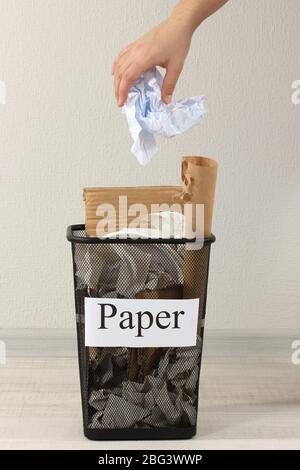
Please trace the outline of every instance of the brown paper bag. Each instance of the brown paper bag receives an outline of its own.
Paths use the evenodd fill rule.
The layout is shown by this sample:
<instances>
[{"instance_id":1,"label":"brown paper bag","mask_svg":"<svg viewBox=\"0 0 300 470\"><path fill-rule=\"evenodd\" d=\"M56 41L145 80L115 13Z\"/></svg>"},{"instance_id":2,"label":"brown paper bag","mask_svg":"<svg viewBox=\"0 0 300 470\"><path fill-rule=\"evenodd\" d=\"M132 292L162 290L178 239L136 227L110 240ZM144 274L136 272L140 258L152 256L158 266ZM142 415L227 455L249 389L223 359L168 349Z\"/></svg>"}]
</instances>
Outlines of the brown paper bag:
<instances>
[{"instance_id":1,"label":"brown paper bag","mask_svg":"<svg viewBox=\"0 0 300 470\"><path fill-rule=\"evenodd\" d=\"M157 365L161 356L165 349L151 347L141 349L135 348L128 349L128 366L127 370L128 380L138 381L139 371L143 377L149 374ZM165 288L152 290L145 290L136 294L135 298L142 299L178 299L182 298L182 285L174 285Z\"/></svg>"},{"instance_id":2,"label":"brown paper bag","mask_svg":"<svg viewBox=\"0 0 300 470\"><path fill-rule=\"evenodd\" d=\"M182 181L183 193L182 198L186 203L197 204L204 204L204 237L209 237L211 233L213 210L217 172L217 162L211 159L202 157L183 157L182 162ZM184 268L183 298L199 298L199 312L204 311L205 296L207 279L201 279L197 277L197 273L202 272L207 272L207 267L209 256L209 251L205 249L195 249L189 250L188 244L185 249ZM203 319L199 317L198 328L198 333L203 325ZM195 230L195 225L193 219L193 230ZM200 232L197 236L202 237Z\"/></svg>"},{"instance_id":3,"label":"brown paper bag","mask_svg":"<svg viewBox=\"0 0 300 470\"><path fill-rule=\"evenodd\" d=\"M182 172L181 176L182 182L182 193L181 198L184 203L199 204L204 204L204 236L208 238L211 234L212 219L215 191L217 172L217 163L215 160L204 157L191 156L191 157L182 157ZM193 213L193 231L196 231L195 219L195 207ZM196 236L200 238L203 234L198 233ZM190 238L188 233L186 238Z\"/></svg>"}]
</instances>

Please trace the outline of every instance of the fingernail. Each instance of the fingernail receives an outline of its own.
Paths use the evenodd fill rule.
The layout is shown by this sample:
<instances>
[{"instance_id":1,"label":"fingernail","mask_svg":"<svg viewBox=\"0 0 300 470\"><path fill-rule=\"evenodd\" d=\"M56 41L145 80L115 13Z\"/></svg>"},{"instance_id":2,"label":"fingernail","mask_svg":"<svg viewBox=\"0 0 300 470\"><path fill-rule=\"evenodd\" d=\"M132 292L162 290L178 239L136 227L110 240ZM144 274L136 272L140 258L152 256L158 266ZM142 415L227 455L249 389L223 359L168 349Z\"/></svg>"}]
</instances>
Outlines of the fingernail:
<instances>
[{"instance_id":1,"label":"fingernail","mask_svg":"<svg viewBox=\"0 0 300 470\"><path fill-rule=\"evenodd\" d=\"M165 100L168 105L172 100L172 95L170 94L166 96L165 99Z\"/></svg>"}]
</instances>

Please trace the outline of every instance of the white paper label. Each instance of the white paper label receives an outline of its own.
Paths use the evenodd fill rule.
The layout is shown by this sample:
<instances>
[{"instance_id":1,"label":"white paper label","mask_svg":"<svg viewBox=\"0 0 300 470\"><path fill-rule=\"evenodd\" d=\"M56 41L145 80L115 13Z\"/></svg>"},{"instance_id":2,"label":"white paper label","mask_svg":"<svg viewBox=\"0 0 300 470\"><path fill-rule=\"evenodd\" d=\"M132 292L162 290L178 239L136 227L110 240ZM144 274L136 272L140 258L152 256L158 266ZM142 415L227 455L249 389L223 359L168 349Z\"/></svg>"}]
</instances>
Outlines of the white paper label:
<instances>
[{"instance_id":1,"label":"white paper label","mask_svg":"<svg viewBox=\"0 0 300 470\"><path fill-rule=\"evenodd\" d=\"M199 299L131 299L97 298L85 297L85 345L96 347L110 347L114 346L135 347L173 347L192 346L196 345Z\"/></svg>"}]
</instances>

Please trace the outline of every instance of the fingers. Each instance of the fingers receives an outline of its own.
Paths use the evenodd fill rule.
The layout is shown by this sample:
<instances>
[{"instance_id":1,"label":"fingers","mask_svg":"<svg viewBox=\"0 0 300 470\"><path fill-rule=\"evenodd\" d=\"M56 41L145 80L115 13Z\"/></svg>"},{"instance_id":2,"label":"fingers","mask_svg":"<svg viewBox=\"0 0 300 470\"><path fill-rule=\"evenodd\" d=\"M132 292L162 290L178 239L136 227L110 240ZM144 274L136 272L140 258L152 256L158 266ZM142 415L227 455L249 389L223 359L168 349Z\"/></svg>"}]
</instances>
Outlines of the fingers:
<instances>
[{"instance_id":1,"label":"fingers","mask_svg":"<svg viewBox=\"0 0 300 470\"><path fill-rule=\"evenodd\" d=\"M127 99L129 91L132 85L143 72L148 68L146 64L134 63L129 65L126 69L122 71L121 76L119 87L117 93L117 102L119 107L122 107L125 103Z\"/></svg>"},{"instance_id":2,"label":"fingers","mask_svg":"<svg viewBox=\"0 0 300 470\"><path fill-rule=\"evenodd\" d=\"M123 106L126 101L130 87L131 87L133 82L138 78L138 67L133 65L132 65L131 61L125 61L122 65L117 67L114 74L114 81L115 95L118 106Z\"/></svg>"},{"instance_id":3,"label":"fingers","mask_svg":"<svg viewBox=\"0 0 300 470\"><path fill-rule=\"evenodd\" d=\"M127 98L129 89L132 83L131 78L132 72L132 59L129 54L131 46L127 46L119 55L113 64L112 73L114 76L114 81L115 95L117 102L118 106L123 106ZM120 88L121 90L121 100L120 97Z\"/></svg>"},{"instance_id":4,"label":"fingers","mask_svg":"<svg viewBox=\"0 0 300 470\"><path fill-rule=\"evenodd\" d=\"M119 107L122 107L125 103L127 99L129 91L134 81L146 70L151 67L151 64L146 61L137 61L135 52L128 48L122 52L113 67L114 80L115 96ZM171 102L173 93L182 69L183 65L177 62L167 65L167 71L163 81L162 92L162 100L167 104Z\"/></svg>"},{"instance_id":5,"label":"fingers","mask_svg":"<svg viewBox=\"0 0 300 470\"><path fill-rule=\"evenodd\" d=\"M124 74L126 70L130 67L131 63L128 59L127 61L126 61L121 65L123 66L116 66L116 68L114 74L114 80L115 96L118 103L119 95L119 89L123 74Z\"/></svg>"},{"instance_id":6,"label":"fingers","mask_svg":"<svg viewBox=\"0 0 300 470\"><path fill-rule=\"evenodd\" d=\"M163 81L162 92L162 100L167 104L171 103L173 93L177 82L183 67L182 64L176 63L178 64L171 64L167 66L167 71Z\"/></svg>"},{"instance_id":7,"label":"fingers","mask_svg":"<svg viewBox=\"0 0 300 470\"><path fill-rule=\"evenodd\" d=\"M133 83L136 79L137 77L134 71L133 67L129 67L123 74L121 78L117 94L117 103L119 107L122 107L125 103L127 99L128 95L128 93Z\"/></svg>"},{"instance_id":8,"label":"fingers","mask_svg":"<svg viewBox=\"0 0 300 470\"><path fill-rule=\"evenodd\" d=\"M119 90L119 88L121 80L121 76L115 74L114 77L114 83L115 97L117 102L118 102Z\"/></svg>"},{"instance_id":9,"label":"fingers","mask_svg":"<svg viewBox=\"0 0 300 470\"><path fill-rule=\"evenodd\" d=\"M137 49L129 45L128 49L123 51L115 62L113 66L114 83L115 93L116 98L118 106L123 106L127 99L129 90L136 79L146 70L150 68L149 61L145 59Z\"/></svg>"},{"instance_id":10,"label":"fingers","mask_svg":"<svg viewBox=\"0 0 300 470\"><path fill-rule=\"evenodd\" d=\"M113 63L112 68L112 75L114 75L116 67L119 62L121 58L123 58L125 54L129 51L134 44L135 43L132 43L127 46L127 47L123 49L119 55L117 57Z\"/></svg>"}]
</instances>

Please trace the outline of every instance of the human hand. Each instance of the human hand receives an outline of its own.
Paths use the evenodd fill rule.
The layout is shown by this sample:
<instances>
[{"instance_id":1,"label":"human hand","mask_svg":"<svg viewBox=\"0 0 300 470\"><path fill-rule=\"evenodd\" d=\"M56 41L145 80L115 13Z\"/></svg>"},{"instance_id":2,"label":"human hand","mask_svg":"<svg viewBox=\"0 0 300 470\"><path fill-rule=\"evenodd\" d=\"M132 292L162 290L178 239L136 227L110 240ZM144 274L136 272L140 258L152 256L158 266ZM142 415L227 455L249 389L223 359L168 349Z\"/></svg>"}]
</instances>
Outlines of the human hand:
<instances>
[{"instance_id":1,"label":"human hand","mask_svg":"<svg viewBox=\"0 0 300 470\"><path fill-rule=\"evenodd\" d=\"M193 31L189 26L182 21L176 20L169 18L126 47L119 55L113 64L112 72L114 79L115 94L118 106L123 106L127 99L128 93L134 81L147 70L155 66L160 66L166 69L166 73L164 79L162 89L162 100L167 104L171 102L172 97L176 84L181 72L189 49Z\"/></svg>"}]
</instances>

